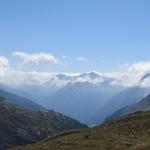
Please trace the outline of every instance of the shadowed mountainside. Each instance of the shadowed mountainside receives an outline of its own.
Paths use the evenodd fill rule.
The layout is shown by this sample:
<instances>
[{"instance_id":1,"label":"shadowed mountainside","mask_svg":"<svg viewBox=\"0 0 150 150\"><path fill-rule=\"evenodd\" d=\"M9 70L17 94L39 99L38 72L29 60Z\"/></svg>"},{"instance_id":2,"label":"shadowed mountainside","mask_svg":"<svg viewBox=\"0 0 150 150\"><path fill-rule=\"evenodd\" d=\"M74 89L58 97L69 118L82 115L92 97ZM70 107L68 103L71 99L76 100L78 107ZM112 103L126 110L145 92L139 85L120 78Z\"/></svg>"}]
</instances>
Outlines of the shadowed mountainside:
<instances>
[{"instance_id":1,"label":"shadowed mountainside","mask_svg":"<svg viewBox=\"0 0 150 150\"><path fill-rule=\"evenodd\" d=\"M5 149L19 145L33 143L41 140L48 137L64 131L76 128L83 128L88 126L84 125L77 121L69 117L65 116L62 114L52 111L44 110L46 111L34 111L22 108L22 107L12 104L8 103L3 97L0 97L0 150L5 150Z\"/></svg>"}]
</instances>

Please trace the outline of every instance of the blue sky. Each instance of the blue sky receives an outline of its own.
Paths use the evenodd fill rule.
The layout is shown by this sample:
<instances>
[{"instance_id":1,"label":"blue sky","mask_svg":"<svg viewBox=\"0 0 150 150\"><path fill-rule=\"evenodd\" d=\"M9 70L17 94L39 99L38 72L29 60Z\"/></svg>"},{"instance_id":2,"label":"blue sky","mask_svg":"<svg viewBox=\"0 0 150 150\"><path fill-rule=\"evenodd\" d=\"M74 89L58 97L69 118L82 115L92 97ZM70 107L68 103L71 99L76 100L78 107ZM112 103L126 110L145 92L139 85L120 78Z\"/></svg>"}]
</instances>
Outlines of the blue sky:
<instances>
[{"instance_id":1,"label":"blue sky","mask_svg":"<svg viewBox=\"0 0 150 150\"><path fill-rule=\"evenodd\" d=\"M50 53L59 59L60 64L50 64L43 67L35 65L27 65L24 67L28 69L43 70L57 72L81 72L93 70L102 71L112 71L116 69L121 65L128 63L134 63L140 61L149 61L150 51L150 0L23 0L25 1L17 0L0 0L0 55L7 57L12 65L16 65L19 60L11 55L16 51L21 51L28 54L39 53L41 52ZM77 57L84 57L84 60L78 60ZM67 56L64 60L61 56Z\"/></svg>"}]
</instances>

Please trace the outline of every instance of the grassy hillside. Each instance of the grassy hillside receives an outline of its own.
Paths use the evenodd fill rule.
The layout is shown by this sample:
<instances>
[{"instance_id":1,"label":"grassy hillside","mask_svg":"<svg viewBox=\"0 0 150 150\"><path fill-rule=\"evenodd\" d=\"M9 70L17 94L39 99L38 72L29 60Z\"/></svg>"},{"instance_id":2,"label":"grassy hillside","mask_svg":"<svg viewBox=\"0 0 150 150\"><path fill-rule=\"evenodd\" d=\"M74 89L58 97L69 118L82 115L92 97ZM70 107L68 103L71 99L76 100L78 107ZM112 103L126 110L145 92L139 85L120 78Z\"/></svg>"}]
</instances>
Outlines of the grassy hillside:
<instances>
[{"instance_id":1,"label":"grassy hillside","mask_svg":"<svg viewBox=\"0 0 150 150\"><path fill-rule=\"evenodd\" d=\"M12 150L150 150L150 112L138 112L136 113L128 116L119 120L113 121L108 122L100 126L95 127L90 129L86 129L76 130L59 135L56 136L45 140L41 142L36 144L23 146L24 147L15 148Z\"/></svg>"}]
</instances>

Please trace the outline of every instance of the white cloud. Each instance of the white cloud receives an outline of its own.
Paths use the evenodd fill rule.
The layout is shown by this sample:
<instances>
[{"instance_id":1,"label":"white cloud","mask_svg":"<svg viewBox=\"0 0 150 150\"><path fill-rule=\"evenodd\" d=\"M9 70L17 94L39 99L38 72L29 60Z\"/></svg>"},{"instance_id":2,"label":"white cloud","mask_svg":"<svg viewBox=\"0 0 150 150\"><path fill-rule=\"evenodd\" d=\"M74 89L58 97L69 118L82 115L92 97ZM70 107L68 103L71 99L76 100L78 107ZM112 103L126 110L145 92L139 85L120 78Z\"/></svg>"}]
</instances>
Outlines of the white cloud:
<instances>
[{"instance_id":1,"label":"white cloud","mask_svg":"<svg viewBox=\"0 0 150 150\"><path fill-rule=\"evenodd\" d=\"M88 59L84 57L80 56L81 57L77 57L77 60L85 62L89 60Z\"/></svg>"},{"instance_id":2,"label":"white cloud","mask_svg":"<svg viewBox=\"0 0 150 150\"><path fill-rule=\"evenodd\" d=\"M130 64L123 65L121 70L117 72L108 73L107 76L109 73L109 76L113 77L115 80L111 83L114 85L116 84L125 86L130 87L134 86L138 86L140 82L142 77L146 74L150 72L150 61L140 61L142 62L138 62L133 64L128 65ZM143 84L146 88L146 83L147 85L150 83L146 82Z\"/></svg>"},{"instance_id":3,"label":"white cloud","mask_svg":"<svg viewBox=\"0 0 150 150\"><path fill-rule=\"evenodd\" d=\"M0 78L2 76L3 77L7 71L10 67L10 66L9 62L7 58L3 56L0 56Z\"/></svg>"},{"instance_id":4,"label":"white cloud","mask_svg":"<svg viewBox=\"0 0 150 150\"><path fill-rule=\"evenodd\" d=\"M64 55L62 56L61 57L61 58L66 59L66 56Z\"/></svg>"},{"instance_id":5,"label":"white cloud","mask_svg":"<svg viewBox=\"0 0 150 150\"><path fill-rule=\"evenodd\" d=\"M25 62L23 63L28 63L30 62L38 65L39 64L56 64L58 63L58 59L50 53L41 52L39 53L28 54L23 52L18 51L16 52L15 53L14 51L13 56L15 56L23 60Z\"/></svg>"},{"instance_id":6,"label":"white cloud","mask_svg":"<svg viewBox=\"0 0 150 150\"><path fill-rule=\"evenodd\" d=\"M0 68L4 68L9 67L9 62L7 58L3 56L0 56Z\"/></svg>"},{"instance_id":7,"label":"white cloud","mask_svg":"<svg viewBox=\"0 0 150 150\"><path fill-rule=\"evenodd\" d=\"M150 72L150 61L145 62L143 61L141 62L140 62L133 64L127 68L128 72L131 72L138 73L142 74L146 72Z\"/></svg>"}]
</instances>

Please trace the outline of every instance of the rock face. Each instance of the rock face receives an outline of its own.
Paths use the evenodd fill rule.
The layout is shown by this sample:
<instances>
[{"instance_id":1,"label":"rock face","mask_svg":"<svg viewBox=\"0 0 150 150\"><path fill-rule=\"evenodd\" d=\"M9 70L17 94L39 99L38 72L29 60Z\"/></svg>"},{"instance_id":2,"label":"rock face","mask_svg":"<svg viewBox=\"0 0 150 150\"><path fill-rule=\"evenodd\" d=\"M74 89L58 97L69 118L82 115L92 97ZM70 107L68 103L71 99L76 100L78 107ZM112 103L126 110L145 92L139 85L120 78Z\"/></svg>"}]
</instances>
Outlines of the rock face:
<instances>
[{"instance_id":1,"label":"rock face","mask_svg":"<svg viewBox=\"0 0 150 150\"><path fill-rule=\"evenodd\" d=\"M77 121L69 117L67 117L62 114L52 111L34 111L22 108L19 106L12 104L8 103L3 97L0 97L0 150L4 150L11 147L20 145L25 144L33 143L41 140L48 137L64 131L67 130L77 128L83 128L88 126L84 125Z\"/></svg>"},{"instance_id":2,"label":"rock face","mask_svg":"<svg viewBox=\"0 0 150 150\"><path fill-rule=\"evenodd\" d=\"M43 141L36 144L32 144L12 149L15 150L149 150L150 148L150 112L139 112L134 114L133 114L121 119L115 121L111 121L107 122L103 125L88 129L80 130L76 130L55 136L55 137L47 139Z\"/></svg>"},{"instance_id":3,"label":"rock face","mask_svg":"<svg viewBox=\"0 0 150 150\"><path fill-rule=\"evenodd\" d=\"M129 114L139 111L146 111L150 110L150 95L148 96L139 102L134 104L120 109L114 113L110 116L106 118L106 120L110 120L120 118Z\"/></svg>"}]
</instances>

